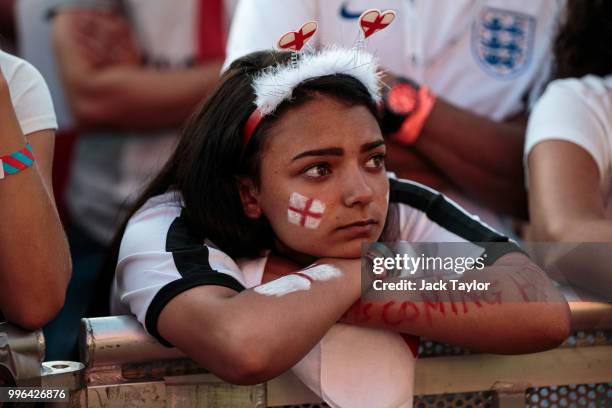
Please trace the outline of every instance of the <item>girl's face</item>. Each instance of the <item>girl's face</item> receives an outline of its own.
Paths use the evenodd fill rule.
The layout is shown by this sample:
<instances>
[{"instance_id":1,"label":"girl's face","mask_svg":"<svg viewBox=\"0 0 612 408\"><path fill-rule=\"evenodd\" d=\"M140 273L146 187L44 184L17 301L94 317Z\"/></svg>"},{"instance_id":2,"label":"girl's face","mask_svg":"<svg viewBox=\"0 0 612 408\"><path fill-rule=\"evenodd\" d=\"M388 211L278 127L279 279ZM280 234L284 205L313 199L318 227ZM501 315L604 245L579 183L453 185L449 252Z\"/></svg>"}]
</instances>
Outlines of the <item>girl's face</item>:
<instances>
[{"instance_id":1,"label":"girl's face","mask_svg":"<svg viewBox=\"0 0 612 408\"><path fill-rule=\"evenodd\" d=\"M350 107L330 97L318 96L313 100L289 111L278 120L271 129L262 155L260 188L248 187L241 188L241 194L247 216L254 218L262 214L267 217L279 241L291 250L316 257L359 257L362 243L376 241L381 234L387 214L389 185L384 166L385 146L378 124L367 108L362 106Z\"/></svg>"}]
</instances>

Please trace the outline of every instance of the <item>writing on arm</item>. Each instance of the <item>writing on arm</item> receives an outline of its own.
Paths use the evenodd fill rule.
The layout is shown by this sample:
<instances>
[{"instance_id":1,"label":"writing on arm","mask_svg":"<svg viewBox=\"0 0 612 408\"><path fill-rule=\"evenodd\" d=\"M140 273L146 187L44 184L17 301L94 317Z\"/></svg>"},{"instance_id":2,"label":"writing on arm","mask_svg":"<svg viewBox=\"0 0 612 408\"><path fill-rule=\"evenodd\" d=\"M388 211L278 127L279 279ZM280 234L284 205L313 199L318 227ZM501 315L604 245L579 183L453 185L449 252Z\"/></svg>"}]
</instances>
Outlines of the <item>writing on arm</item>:
<instances>
[{"instance_id":1,"label":"writing on arm","mask_svg":"<svg viewBox=\"0 0 612 408\"><path fill-rule=\"evenodd\" d=\"M487 352L506 353L528 352L553 347L565 339L569 330L569 310L563 297L552 285L540 269L520 254L509 254L499 259L502 264L492 266L480 271L470 271L456 281L465 283L475 281L491 283L486 291L473 291L457 290L447 281L449 289L429 290L423 282L437 282L439 278L418 278L417 288L424 287L424 289L400 294L395 293L388 296L364 297L350 308L342 318L343 322L387 329L422 336ZM521 326L516 323L517 313L529 316Z\"/></svg>"}]
</instances>

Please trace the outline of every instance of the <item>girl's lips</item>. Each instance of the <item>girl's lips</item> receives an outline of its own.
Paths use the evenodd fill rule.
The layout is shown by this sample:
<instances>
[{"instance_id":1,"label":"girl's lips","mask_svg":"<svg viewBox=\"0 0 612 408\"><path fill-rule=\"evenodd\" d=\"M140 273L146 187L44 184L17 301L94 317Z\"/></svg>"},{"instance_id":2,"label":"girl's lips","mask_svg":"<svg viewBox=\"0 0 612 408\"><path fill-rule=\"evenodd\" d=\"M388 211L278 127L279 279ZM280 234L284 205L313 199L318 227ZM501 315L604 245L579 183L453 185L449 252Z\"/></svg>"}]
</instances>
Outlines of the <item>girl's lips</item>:
<instances>
[{"instance_id":1,"label":"girl's lips","mask_svg":"<svg viewBox=\"0 0 612 408\"><path fill-rule=\"evenodd\" d=\"M357 237L363 236L365 237L370 236L378 224L378 222L372 219L368 219L349 224L338 228L339 231L348 233L349 235Z\"/></svg>"},{"instance_id":2,"label":"girl's lips","mask_svg":"<svg viewBox=\"0 0 612 408\"><path fill-rule=\"evenodd\" d=\"M354 227L358 227L378 224L377 220L371 219L366 219L342 226L337 229L345 229Z\"/></svg>"}]
</instances>

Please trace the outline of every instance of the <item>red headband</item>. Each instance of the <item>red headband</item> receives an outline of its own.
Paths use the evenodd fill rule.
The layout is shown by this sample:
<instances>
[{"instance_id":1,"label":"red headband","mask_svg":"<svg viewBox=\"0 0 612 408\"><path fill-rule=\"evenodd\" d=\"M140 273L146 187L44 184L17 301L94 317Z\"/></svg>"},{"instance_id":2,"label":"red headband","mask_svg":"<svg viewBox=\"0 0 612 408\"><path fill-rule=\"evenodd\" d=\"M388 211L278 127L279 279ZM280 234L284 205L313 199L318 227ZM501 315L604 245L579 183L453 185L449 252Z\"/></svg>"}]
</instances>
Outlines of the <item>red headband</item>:
<instances>
[{"instance_id":1,"label":"red headband","mask_svg":"<svg viewBox=\"0 0 612 408\"><path fill-rule=\"evenodd\" d=\"M251 114L246 122L244 127L243 146L246 148L251 138L257 129L264 117L259 108L256 108Z\"/></svg>"}]
</instances>

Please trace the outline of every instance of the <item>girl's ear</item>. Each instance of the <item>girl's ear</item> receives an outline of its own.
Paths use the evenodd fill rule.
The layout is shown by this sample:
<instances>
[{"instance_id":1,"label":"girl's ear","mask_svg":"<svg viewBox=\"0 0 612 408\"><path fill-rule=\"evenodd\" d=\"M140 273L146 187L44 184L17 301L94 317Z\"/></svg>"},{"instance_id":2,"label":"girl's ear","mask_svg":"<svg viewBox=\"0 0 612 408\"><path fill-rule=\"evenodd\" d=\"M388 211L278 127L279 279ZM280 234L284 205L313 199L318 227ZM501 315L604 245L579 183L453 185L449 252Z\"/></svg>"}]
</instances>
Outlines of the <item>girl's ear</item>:
<instances>
[{"instance_id":1,"label":"girl's ear","mask_svg":"<svg viewBox=\"0 0 612 408\"><path fill-rule=\"evenodd\" d=\"M239 178L237 181L238 185L238 189L243 208L244 213L246 217L250 218L255 220L260 218L262 214L262 211L257 199L257 189L255 185L251 179L245 178Z\"/></svg>"}]
</instances>

